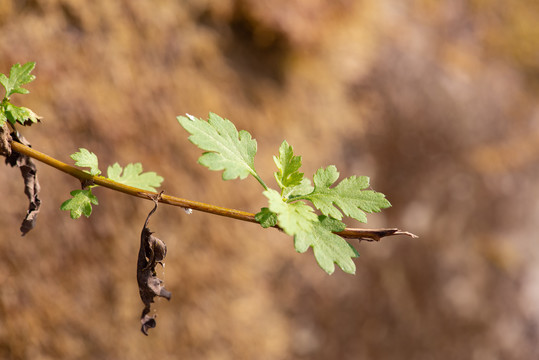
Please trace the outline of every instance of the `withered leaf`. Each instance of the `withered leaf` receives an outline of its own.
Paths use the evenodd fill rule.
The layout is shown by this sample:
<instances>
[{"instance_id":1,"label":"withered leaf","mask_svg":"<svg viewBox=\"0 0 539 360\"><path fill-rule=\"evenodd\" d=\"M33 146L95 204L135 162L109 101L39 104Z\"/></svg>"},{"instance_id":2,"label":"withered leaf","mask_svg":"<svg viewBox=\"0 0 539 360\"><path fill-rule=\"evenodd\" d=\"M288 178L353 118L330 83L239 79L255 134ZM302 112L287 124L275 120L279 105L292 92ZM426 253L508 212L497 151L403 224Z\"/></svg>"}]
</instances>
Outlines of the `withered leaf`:
<instances>
[{"instance_id":1,"label":"withered leaf","mask_svg":"<svg viewBox=\"0 0 539 360\"><path fill-rule=\"evenodd\" d=\"M0 155L6 156L10 156L11 154L11 143L12 139L10 135L9 130L7 127L7 123L6 121L2 127L0 127Z\"/></svg>"},{"instance_id":2,"label":"withered leaf","mask_svg":"<svg viewBox=\"0 0 539 360\"><path fill-rule=\"evenodd\" d=\"M137 278L139 289L141 299L145 306L142 312L141 319L142 326L141 331L148 336L148 329L156 327L155 315L149 315L151 303L153 303L156 296L163 297L170 301L171 293L164 288L163 280L157 278L155 268L157 264L163 265L167 250L165 243L161 240L154 236L148 227L149 219L156 210L158 205L158 200L161 194L157 198L153 199L155 204L153 208L148 215L141 234L141 239L137 265Z\"/></svg>"},{"instance_id":3,"label":"withered leaf","mask_svg":"<svg viewBox=\"0 0 539 360\"><path fill-rule=\"evenodd\" d=\"M29 207L26 215L21 225L20 229L23 236L35 227L41 203L39 196L40 186L37 177L37 169L35 164L31 158L27 156L14 151L12 150L10 155L6 157L6 163L14 167L19 167L24 181L25 187L24 191L29 200ZM12 132L10 135L13 141L19 142L27 146L31 146L29 142L21 135L17 132Z\"/></svg>"}]
</instances>

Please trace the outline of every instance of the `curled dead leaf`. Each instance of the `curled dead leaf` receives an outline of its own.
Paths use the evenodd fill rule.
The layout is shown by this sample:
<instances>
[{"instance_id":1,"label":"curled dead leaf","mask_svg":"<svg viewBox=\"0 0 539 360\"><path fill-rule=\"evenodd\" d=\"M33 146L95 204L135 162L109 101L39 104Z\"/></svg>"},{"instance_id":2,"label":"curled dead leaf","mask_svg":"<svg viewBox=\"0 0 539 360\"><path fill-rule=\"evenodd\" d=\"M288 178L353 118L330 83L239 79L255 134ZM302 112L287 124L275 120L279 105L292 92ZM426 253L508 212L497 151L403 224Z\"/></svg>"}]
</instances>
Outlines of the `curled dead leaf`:
<instances>
[{"instance_id":1,"label":"curled dead leaf","mask_svg":"<svg viewBox=\"0 0 539 360\"><path fill-rule=\"evenodd\" d=\"M156 327L155 315L149 315L150 307L156 296L163 297L170 301L171 293L165 289L163 281L156 276L155 268L158 263L162 265L167 251L165 243L157 237L155 237L148 227L149 219L156 210L158 205L158 201L161 194L152 200L156 203L148 215L141 234L141 239L137 265L137 278L139 289L141 299L145 306L142 312L141 319L142 326L141 331L148 336L148 329Z\"/></svg>"},{"instance_id":2,"label":"curled dead leaf","mask_svg":"<svg viewBox=\"0 0 539 360\"><path fill-rule=\"evenodd\" d=\"M37 177L37 169L35 164L31 158L27 156L11 150L11 145L9 149L10 154L6 158L6 163L13 167L19 167L24 181L25 187L24 191L29 200L29 207L21 225L20 229L23 236L36 226L35 225L40 208L41 202L39 197L40 187ZM17 132L13 132L9 134L13 141L19 142L27 146L31 146L29 142L21 135Z\"/></svg>"},{"instance_id":3,"label":"curled dead leaf","mask_svg":"<svg viewBox=\"0 0 539 360\"><path fill-rule=\"evenodd\" d=\"M11 138L9 129L7 127L7 123L6 121L2 127L0 127L0 155L6 156L6 157L11 155L11 144L12 138Z\"/></svg>"}]
</instances>

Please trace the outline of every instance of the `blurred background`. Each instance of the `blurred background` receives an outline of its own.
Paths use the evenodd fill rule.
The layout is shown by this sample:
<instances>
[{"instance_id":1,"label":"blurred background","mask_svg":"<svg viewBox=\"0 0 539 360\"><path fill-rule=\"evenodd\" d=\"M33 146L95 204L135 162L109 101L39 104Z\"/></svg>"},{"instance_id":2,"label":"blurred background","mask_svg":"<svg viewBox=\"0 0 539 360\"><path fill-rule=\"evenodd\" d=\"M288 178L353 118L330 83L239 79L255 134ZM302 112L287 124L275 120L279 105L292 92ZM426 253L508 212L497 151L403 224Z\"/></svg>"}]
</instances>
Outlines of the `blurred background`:
<instances>
[{"instance_id":1,"label":"blurred background","mask_svg":"<svg viewBox=\"0 0 539 360\"><path fill-rule=\"evenodd\" d=\"M136 162L166 178L162 187L168 194L256 213L265 202L256 180L222 182L221 175L195 163L200 153L174 118L184 112L205 118L212 110L252 133L258 142L257 169L272 185L273 155L285 138L303 158L303 170L310 177L318 167L335 164L343 176L370 175L373 189L385 193L394 207L369 217L368 227L396 227L418 234L421 238L391 237L376 243L360 243L355 277L338 270L330 277L318 267L311 252L297 255L288 236L250 224L162 205L151 219L150 228L168 244L166 267L159 275L173 295L171 301L157 300L157 327L145 338L140 332L141 303L136 282L136 261L142 226L153 203L101 188L94 191L100 202L89 219L72 220L59 207L79 185L78 181L38 162L42 205L36 228L23 238L18 230L28 205L19 171L3 166L0 175L0 359L530 359L539 357L539 247L535 245L539 203L539 2L528 0L507 3L493 0L383 0L375 1L283 0L156 1L6 0L0 1L0 72L7 73L12 64L37 61L30 95L12 97L13 103L29 107L44 118L41 124L20 130L36 149L71 164L70 154L83 147L98 154L102 171L110 164Z\"/></svg>"}]
</instances>

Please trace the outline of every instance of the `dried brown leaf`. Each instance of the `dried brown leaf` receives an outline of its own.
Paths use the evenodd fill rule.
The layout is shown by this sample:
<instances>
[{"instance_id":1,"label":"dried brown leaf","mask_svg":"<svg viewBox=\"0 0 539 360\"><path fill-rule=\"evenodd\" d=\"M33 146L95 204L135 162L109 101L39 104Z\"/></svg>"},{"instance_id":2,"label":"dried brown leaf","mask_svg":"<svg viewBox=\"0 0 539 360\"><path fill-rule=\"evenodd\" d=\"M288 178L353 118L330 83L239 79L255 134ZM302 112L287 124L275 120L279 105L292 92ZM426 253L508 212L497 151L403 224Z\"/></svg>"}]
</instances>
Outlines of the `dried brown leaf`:
<instances>
[{"instance_id":1,"label":"dried brown leaf","mask_svg":"<svg viewBox=\"0 0 539 360\"><path fill-rule=\"evenodd\" d=\"M148 336L148 329L156 327L155 315L149 315L151 303L153 303L156 296L163 297L170 301L171 293L165 289L163 281L156 276L155 268L158 263L162 265L167 251L165 243L161 240L153 235L148 226L149 219L156 210L158 205L159 194L158 198L153 199L155 204L153 208L148 215L141 234L141 238L140 247L138 255L137 268L137 278L139 289L141 299L145 306L142 312L141 319L142 326L141 331Z\"/></svg>"},{"instance_id":2,"label":"dried brown leaf","mask_svg":"<svg viewBox=\"0 0 539 360\"><path fill-rule=\"evenodd\" d=\"M9 130L7 127L7 123L6 121L2 127L0 127L0 155L6 156L10 156L11 154L11 143L12 139L10 135Z\"/></svg>"},{"instance_id":3,"label":"dried brown leaf","mask_svg":"<svg viewBox=\"0 0 539 360\"><path fill-rule=\"evenodd\" d=\"M19 167L24 181L25 187L24 191L29 200L29 207L21 225L20 229L23 236L36 226L35 225L40 208L41 202L39 197L40 187L37 177L37 169L35 164L31 158L27 156L10 150L10 155L6 157L6 163L14 167ZM19 142L27 146L31 146L29 142L21 135L16 132L12 132L10 135L13 141Z\"/></svg>"}]
</instances>

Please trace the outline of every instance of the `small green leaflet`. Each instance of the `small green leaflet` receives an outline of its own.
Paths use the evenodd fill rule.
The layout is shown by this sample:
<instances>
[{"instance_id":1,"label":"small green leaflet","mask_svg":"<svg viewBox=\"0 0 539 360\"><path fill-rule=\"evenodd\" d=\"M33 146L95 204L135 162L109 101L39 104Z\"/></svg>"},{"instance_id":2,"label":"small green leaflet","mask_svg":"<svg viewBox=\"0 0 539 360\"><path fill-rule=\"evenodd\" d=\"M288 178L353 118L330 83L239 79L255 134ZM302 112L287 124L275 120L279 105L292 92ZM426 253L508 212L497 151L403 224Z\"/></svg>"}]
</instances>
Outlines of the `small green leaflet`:
<instances>
[{"instance_id":1,"label":"small green leaflet","mask_svg":"<svg viewBox=\"0 0 539 360\"><path fill-rule=\"evenodd\" d=\"M329 274L333 273L335 269L334 262L346 273L354 274L356 269L355 265L352 259L359 256L358 252L345 240L333 232L344 230L345 225L340 221L321 215L317 221L313 223L313 226L310 232L299 232L294 239L295 250L301 253L305 252L310 247L312 247L317 262L321 268Z\"/></svg>"},{"instance_id":2,"label":"small green leaflet","mask_svg":"<svg viewBox=\"0 0 539 360\"><path fill-rule=\"evenodd\" d=\"M274 173L274 176L280 188L282 189L299 185L304 177L304 174L298 171L301 166L301 157L293 155L293 148L284 140L279 149L279 157L274 156L273 159L279 171Z\"/></svg>"},{"instance_id":3,"label":"small green leaflet","mask_svg":"<svg viewBox=\"0 0 539 360\"><path fill-rule=\"evenodd\" d=\"M265 207L263 207L260 212L255 215L255 219L263 228L267 228L271 227L276 226L278 221L277 219L277 215L269 210L269 208Z\"/></svg>"},{"instance_id":4,"label":"small green leaflet","mask_svg":"<svg viewBox=\"0 0 539 360\"><path fill-rule=\"evenodd\" d=\"M98 200L96 196L92 194L91 189L85 190L75 190L70 193L72 198L67 200L63 202L60 208L62 210L70 210L70 217L73 219L78 219L83 214L87 217L91 216L92 210L92 204L98 205Z\"/></svg>"},{"instance_id":5,"label":"small green leaflet","mask_svg":"<svg viewBox=\"0 0 539 360\"><path fill-rule=\"evenodd\" d=\"M285 233L293 236L301 232L308 232L312 230L313 222L317 222L317 216L311 207L301 201L291 203L285 202L279 193L272 189L262 192L269 200L269 210L277 215L278 223Z\"/></svg>"},{"instance_id":6,"label":"small green leaflet","mask_svg":"<svg viewBox=\"0 0 539 360\"><path fill-rule=\"evenodd\" d=\"M117 163L107 168L107 177L112 180L122 184L150 191L157 192L156 187L160 186L164 178L158 175L154 172L150 172L142 173L143 169L141 163L132 163L127 165L124 169Z\"/></svg>"},{"instance_id":7,"label":"small green leaflet","mask_svg":"<svg viewBox=\"0 0 539 360\"><path fill-rule=\"evenodd\" d=\"M295 199L306 195L311 193L314 189L314 188L311 184L310 180L306 178L304 178L299 185L282 189L283 198L284 198L291 201Z\"/></svg>"},{"instance_id":8,"label":"small green leaflet","mask_svg":"<svg viewBox=\"0 0 539 360\"><path fill-rule=\"evenodd\" d=\"M201 149L207 151L199 158L198 162L212 170L224 170L222 177L225 181L238 178L243 179L250 174L259 179L254 166L254 159L257 149L257 143L246 130L238 131L232 122L210 112L208 122L187 114L187 117L178 115L177 119L183 128L190 133L189 140Z\"/></svg>"},{"instance_id":9,"label":"small green leaflet","mask_svg":"<svg viewBox=\"0 0 539 360\"><path fill-rule=\"evenodd\" d=\"M315 187L313 192L301 197L311 201L316 208L320 210L323 214L341 220L342 213L366 224L367 220L365 212L378 212L391 206L384 194L369 190L363 190L369 186L369 178L364 176L357 177L353 176L342 180L337 186L330 188L340 176L335 166L331 165L325 169L321 168L315 174L313 178ZM339 207L341 211L336 208Z\"/></svg>"},{"instance_id":10,"label":"small green leaflet","mask_svg":"<svg viewBox=\"0 0 539 360\"><path fill-rule=\"evenodd\" d=\"M90 168L90 171L85 171L94 176L101 174L101 172L98 168L98 159L96 155L88 150L80 147L79 152L70 155L71 159L75 160L75 165L82 167L86 167Z\"/></svg>"},{"instance_id":11,"label":"small green leaflet","mask_svg":"<svg viewBox=\"0 0 539 360\"><path fill-rule=\"evenodd\" d=\"M309 179L304 178L304 174L299 172L299 168L301 167L301 157L293 155L293 148L284 140L279 149L279 157L273 157L275 163L279 171L274 173L274 176L278 184L281 189L281 193L284 199L289 200L299 196L309 194L314 190Z\"/></svg>"},{"instance_id":12,"label":"small green leaflet","mask_svg":"<svg viewBox=\"0 0 539 360\"><path fill-rule=\"evenodd\" d=\"M26 94L30 91L21 87L21 86L30 82L34 80L35 76L29 73L35 68L35 62L28 62L21 66L20 64L16 64L11 67L9 79L5 74L0 74L0 82L4 87L6 91L5 98L9 99L10 96L15 93Z\"/></svg>"}]
</instances>

